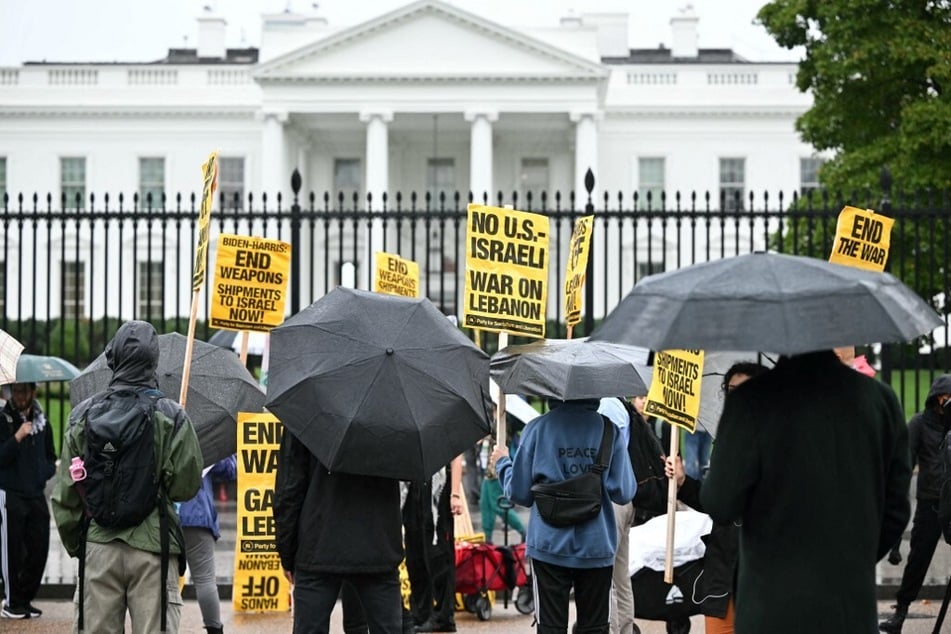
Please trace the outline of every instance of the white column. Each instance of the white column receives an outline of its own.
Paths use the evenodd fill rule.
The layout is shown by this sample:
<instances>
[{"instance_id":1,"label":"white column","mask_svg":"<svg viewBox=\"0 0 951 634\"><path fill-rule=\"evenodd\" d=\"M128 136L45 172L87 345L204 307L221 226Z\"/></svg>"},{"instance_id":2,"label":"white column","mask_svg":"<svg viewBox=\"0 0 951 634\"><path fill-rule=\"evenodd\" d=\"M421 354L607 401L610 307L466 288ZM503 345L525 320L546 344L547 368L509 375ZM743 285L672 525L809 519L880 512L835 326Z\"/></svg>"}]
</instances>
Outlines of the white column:
<instances>
[{"instance_id":1,"label":"white column","mask_svg":"<svg viewBox=\"0 0 951 634\"><path fill-rule=\"evenodd\" d=\"M591 111L578 111L570 113L570 120L575 123L575 184L576 206L578 210L583 210L587 200L587 192L584 185L584 180L587 170L591 169L594 174L597 187L598 171L598 144L596 118L597 114Z\"/></svg>"},{"instance_id":2,"label":"white column","mask_svg":"<svg viewBox=\"0 0 951 634\"><path fill-rule=\"evenodd\" d=\"M492 123L498 120L498 112L492 111L468 111L464 113L465 120L471 122L470 159L470 189L473 194L474 202L481 203L486 192L490 203L495 199L493 184L493 136Z\"/></svg>"},{"instance_id":3,"label":"white column","mask_svg":"<svg viewBox=\"0 0 951 634\"><path fill-rule=\"evenodd\" d=\"M284 128L288 118L287 112L265 112L260 115L263 124L262 131L261 174L262 172L261 191L267 194L269 208L275 208L277 192L289 192L290 174L286 167L286 150Z\"/></svg>"},{"instance_id":4,"label":"white column","mask_svg":"<svg viewBox=\"0 0 951 634\"><path fill-rule=\"evenodd\" d=\"M393 120L393 111L365 111L360 113L360 120L367 124L366 141L366 163L365 168L366 190L372 197L372 210L379 211L383 208L382 199L383 193L388 191L388 164L389 160L388 139L388 123ZM370 234L370 254L383 250L383 225L381 219L377 218L371 223ZM371 256L371 261L361 266L360 282L363 289L372 290L375 256Z\"/></svg>"}]
</instances>

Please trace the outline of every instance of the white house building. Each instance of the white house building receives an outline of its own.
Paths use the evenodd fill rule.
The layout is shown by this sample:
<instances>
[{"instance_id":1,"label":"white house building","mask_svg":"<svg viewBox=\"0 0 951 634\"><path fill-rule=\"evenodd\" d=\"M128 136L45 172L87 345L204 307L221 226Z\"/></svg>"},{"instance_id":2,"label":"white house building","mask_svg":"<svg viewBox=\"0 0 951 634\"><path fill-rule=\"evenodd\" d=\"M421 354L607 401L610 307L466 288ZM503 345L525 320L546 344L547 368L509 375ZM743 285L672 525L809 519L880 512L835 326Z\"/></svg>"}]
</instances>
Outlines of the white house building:
<instances>
[{"instance_id":1,"label":"white house building","mask_svg":"<svg viewBox=\"0 0 951 634\"><path fill-rule=\"evenodd\" d=\"M288 12L262 16L261 48L226 49L226 21L210 12L200 16L197 49L170 49L166 58L150 63L32 63L0 69L0 195L9 194L8 210L33 209L32 194L39 193L41 211L65 196L68 206L102 206L106 191L114 209L120 192L128 209L135 193L159 206L160 195L190 194L200 187L200 166L212 149L220 151L220 188L229 200L266 193L272 210L279 191L287 208L292 169L300 170L304 192L343 194L379 210L383 193L408 192L472 192L475 198L561 192L584 192L583 176L590 167L596 177L595 200L605 192L651 196L656 209L660 191L710 193L712 210L755 192L794 192L815 186L818 157L797 135L793 123L812 103L794 87L795 63L751 62L726 49L698 49L697 18L689 9L671 17L672 46L659 48L628 40L627 13L583 13L562 18L557 28L523 28L480 17L438 0L421 0L353 26L333 26L319 16ZM70 309L92 316L142 310L142 287L163 296L167 315L188 291L162 282L169 260L178 258L187 270L190 250L158 236L149 245L150 263L136 268L140 291L110 308L108 284L91 283L96 270L128 271L143 251L143 237L106 230L114 254L96 256L105 243L65 223L41 238L54 257L23 257L18 250L32 244L31 227L6 235L6 312L54 314ZM55 288L75 289L60 307L43 298L20 297L17 279L47 279ZM300 272L305 290L320 273L321 258L308 258L316 264ZM58 253L75 249L91 259L57 266ZM614 233L604 243L607 249L643 248ZM119 266L96 265L96 257L121 257ZM602 315L612 300L600 296L594 312ZM631 275L600 264L600 275ZM355 280L364 288L369 282L365 265ZM659 239L652 248L670 247Z\"/></svg>"}]
</instances>

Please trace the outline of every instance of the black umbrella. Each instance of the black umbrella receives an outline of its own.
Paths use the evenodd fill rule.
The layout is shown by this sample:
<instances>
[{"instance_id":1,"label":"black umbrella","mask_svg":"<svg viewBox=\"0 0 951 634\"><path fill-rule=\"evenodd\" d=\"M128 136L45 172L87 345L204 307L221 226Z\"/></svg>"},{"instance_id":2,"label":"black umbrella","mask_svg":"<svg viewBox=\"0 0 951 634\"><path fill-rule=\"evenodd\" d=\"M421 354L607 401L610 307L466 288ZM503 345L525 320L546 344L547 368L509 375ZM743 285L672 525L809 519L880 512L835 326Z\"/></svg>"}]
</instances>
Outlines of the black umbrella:
<instances>
[{"instance_id":1,"label":"black umbrella","mask_svg":"<svg viewBox=\"0 0 951 634\"><path fill-rule=\"evenodd\" d=\"M907 341L930 331L942 323L937 313L914 292L891 274L868 271L801 256L765 253L753 253L700 264L644 278L605 319L590 339L640 345L656 350L681 349L772 351L787 355L867 343Z\"/></svg>"},{"instance_id":2,"label":"black umbrella","mask_svg":"<svg viewBox=\"0 0 951 634\"><path fill-rule=\"evenodd\" d=\"M649 350L626 345L582 339L547 339L523 345L510 345L493 355L491 362L491 375L505 393L515 393L565 400L619 396L642 395L647 393L651 370L646 364Z\"/></svg>"},{"instance_id":3,"label":"black umbrella","mask_svg":"<svg viewBox=\"0 0 951 634\"><path fill-rule=\"evenodd\" d=\"M237 412L261 412L266 394L234 353L227 349L197 340L193 343L193 351L185 410L195 427L201 446L205 466L209 466L236 452ZM171 333L158 336L160 354L157 372L159 388L168 398L177 401L180 393L187 338L177 333ZM78 376L70 382L70 401L74 405L107 388L113 373L108 367L105 356L101 354Z\"/></svg>"},{"instance_id":4,"label":"black umbrella","mask_svg":"<svg viewBox=\"0 0 951 634\"><path fill-rule=\"evenodd\" d=\"M410 480L425 479L490 432L489 420L488 357L465 337L428 299L411 299L339 287L271 331L270 369L266 406L294 433L329 470Z\"/></svg>"}]
</instances>

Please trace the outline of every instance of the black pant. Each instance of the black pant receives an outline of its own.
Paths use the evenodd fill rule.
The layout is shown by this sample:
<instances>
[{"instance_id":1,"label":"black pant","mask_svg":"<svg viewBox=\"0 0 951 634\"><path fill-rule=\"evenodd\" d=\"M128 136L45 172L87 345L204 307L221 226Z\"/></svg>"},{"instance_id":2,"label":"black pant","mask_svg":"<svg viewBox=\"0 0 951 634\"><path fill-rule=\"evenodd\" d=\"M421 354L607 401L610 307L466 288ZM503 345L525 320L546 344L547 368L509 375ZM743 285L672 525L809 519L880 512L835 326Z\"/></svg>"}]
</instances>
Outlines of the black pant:
<instances>
[{"instance_id":1,"label":"black pant","mask_svg":"<svg viewBox=\"0 0 951 634\"><path fill-rule=\"evenodd\" d=\"M410 483L404 510L404 528L406 563L411 589L410 606L414 621L418 625L429 621L438 626L454 626L455 594L455 563L454 520L450 504L451 486L447 467L447 478L438 500L438 517L435 522L432 513L432 488L430 480Z\"/></svg>"},{"instance_id":2,"label":"black pant","mask_svg":"<svg viewBox=\"0 0 951 634\"><path fill-rule=\"evenodd\" d=\"M570 591L573 585L577 620L574 634L608 634L610 628L609 621L610 595L613 566L587 569L563 567L534 559L532 563L534 583L535 616L538 634L565 634L568 630L569 599Z\"/></svg>"},{"instance_id":3,"label":"black pant","mask_svg":"<svg viewBox=\"0 0 951 634\"><path fill-rule=\"evenodd\" d=\"M370 634L401 634L402 628L398 570L379 574L343 574L319 573L295 570L293 629L294 634L329 634L330 616L340 594L343 582L350 582L364 610ZM348 593L344 593L344 619L349 622L347 606Z\"/></svg>"},{"instance_id":4,"label":"black pant","mask_svg":"<svg viewBox=\"0 0 951 634\"><path fill-rule=\"evenodd\" d=\"M896 596L898 603L906 606L916 599L921 588L941 534L941 530L937 514L937 501L918 499L912 526L910 545L910 550L902 577L901 584Z\"/></svg>"},{"instance_id":5,"label":"black pant","mask_svg":"<svg viewBox=\"0 0 951 634\"><path fill-rule=\"evenodd\" d=\"M0 490L0 559L5 591L5 600L8 606L17 608L26 607L34 600L40 587L49 549L50 515L45 497L23 497L8 491Z\"/></svg>"}]
</instances>

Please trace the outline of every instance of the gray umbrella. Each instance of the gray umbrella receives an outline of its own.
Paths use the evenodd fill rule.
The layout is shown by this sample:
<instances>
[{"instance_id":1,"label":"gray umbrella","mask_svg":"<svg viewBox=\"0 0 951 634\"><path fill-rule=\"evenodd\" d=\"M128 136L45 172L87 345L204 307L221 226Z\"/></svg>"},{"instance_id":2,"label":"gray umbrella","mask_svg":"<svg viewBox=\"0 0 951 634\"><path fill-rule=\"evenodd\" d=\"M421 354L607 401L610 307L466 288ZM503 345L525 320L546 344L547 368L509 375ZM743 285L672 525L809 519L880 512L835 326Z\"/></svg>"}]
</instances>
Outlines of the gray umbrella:
<instances>
[{"instance_id":1,"label":"gray umbrella","mask_svg":"<svg viewBox=\"0 0 951 634\"><path fill-rule=\"evenodd\" d=\"M405 298L338 287L272 331L267 406L330 471L414 480L426 479L489 432L488 357L459 331L428 299Z\"/></svg>"},{"instance_id":2,"label":"gray umbrella","mask_svg":"<svg viewBox=\"0 0 951 634\"><path fill-rule=\"evenodd\" d=\"M651 370L646 364L648 353L646 349L626 345L591 341L583 339L547 339L523 345L510 345L493 355L491 362L491 375L504 392L530 395L565 400L621 396L643 395L647 393Z\"/></svg>"},{"instance_id":3,"label":"gray umbrella","mask_svg":"<svg viewBox=\"0 0 951 634\"><path fill-rule=\"evenodd\" d=\"M753 253L700 264L644 278L604 320L591 339L645 346L654 350L683 349L768 351L784 354L796 354L848 345L906 341L931 331L942 323L937 313L914 292L891 274L873 272L800 256L765 253Z\"/></svg>"},{"instance_id":4,"label":"gray umbrella","mask_svg":"<svg viewBox=\"0 0 951 634\"><path fill-rule=\"evenodd\" d=\"M232 351L196 339L193 343L193 351L185 410L195 427L201 446L205 466L209 466L234 453L236 448L237 412L261 412L266 394ZM176 332L158 336L160 356L157 371L159 388L170 400L179 401L187 338ZM78 376L70 382L70 401L74 405L107 388L112 378L112 370L108 367L105 355L101 354Z\"/></svg>"}]
</instances>

